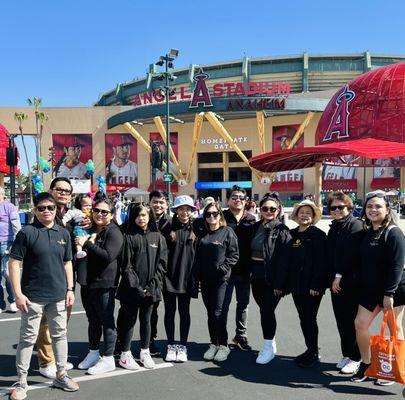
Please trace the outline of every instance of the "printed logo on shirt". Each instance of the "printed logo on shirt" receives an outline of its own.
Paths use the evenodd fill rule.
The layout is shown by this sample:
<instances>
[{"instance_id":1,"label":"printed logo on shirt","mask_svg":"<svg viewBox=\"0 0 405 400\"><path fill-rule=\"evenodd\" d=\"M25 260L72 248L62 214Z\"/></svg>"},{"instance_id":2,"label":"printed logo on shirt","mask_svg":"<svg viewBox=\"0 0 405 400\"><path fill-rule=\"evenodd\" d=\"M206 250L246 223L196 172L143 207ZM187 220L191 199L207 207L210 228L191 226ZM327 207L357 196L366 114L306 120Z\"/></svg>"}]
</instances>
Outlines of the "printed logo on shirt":
<instances>
[{"instance_id":1,"label":"printed logo on shirt","mask_svg":"<svg viewBox=\"0 0 405 400\"><path fill-rule=\"evenodd\" d=\"M150 247L154 248L158 248L158 245L154 243L153 243L149 245L151 246Z\"/></svg>"},{"instance_id":2,"label":"printed logo on shirt","mask_svg":"<svg viewBox=\"0 0 405 400\"><path fill-rule=\"evenodd\" d=\"M61 245L65 245L67 242L63 239L60 240L56 242Z\"/></svg>"},{"instance_id":3,"label":"printed logo on shirt","mask_svg":"<svg viewBox=\"0 0 405 400\"><path fill-rule=\"evenodd\" d=\"M213 243L212 241L212 244L217 245L221 245L222 247L222 243L218 241L214 241Z\"/></svg>"},{"instance_id":4,"label":"printed logo on shirt","mask_svg":"<svg viewBox=\"0 0 405 400\"><path fill-rule=\"evenodd\" d=\"M296 248L301 246L302 244L302 243L300 239L296 239L295 243L293 243L293 247L294 247Z\"/></svg>"}]
</instances>

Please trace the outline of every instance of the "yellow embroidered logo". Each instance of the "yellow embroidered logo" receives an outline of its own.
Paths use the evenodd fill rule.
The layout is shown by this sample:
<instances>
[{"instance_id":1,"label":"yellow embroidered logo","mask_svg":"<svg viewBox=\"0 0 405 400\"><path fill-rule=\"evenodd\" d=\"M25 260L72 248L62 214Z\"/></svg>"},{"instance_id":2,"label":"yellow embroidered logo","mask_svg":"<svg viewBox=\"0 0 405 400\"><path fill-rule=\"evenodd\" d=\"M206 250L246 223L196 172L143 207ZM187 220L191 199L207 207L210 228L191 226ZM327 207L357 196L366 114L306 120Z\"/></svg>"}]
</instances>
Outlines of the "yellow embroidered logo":
<instances>
[{"instance_id":1,"label":"yellow embroidered logo","mask_svg":"<svg viewBox=\"0 0 405 400\"><path fill-rule=\"evenodd\" d=\"M301 240L300 239L296 239L295 244L294 242L293 247L297 247L301 246Z\"/></svg>"}]
</instances>

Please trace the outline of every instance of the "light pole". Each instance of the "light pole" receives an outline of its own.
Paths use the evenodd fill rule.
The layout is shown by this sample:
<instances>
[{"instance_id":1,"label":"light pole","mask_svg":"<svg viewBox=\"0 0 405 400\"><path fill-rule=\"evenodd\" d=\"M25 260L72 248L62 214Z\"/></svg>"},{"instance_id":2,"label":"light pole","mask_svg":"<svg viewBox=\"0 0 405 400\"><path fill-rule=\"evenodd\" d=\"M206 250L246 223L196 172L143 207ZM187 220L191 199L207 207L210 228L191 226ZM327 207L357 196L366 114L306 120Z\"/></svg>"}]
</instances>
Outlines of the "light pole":
<instances>
[{"instance_id":1,"label":"light pole","mask_svg":"<svg viewBox=\"0 0 405 400\"><path fill-rule=\"evenodd\" d=\"M165 84L164 88L166 108L166 172L164 175L164 180L167 186L167 194L169 201L170 206L172 202L171 189L171 184L173 177L170 171L171 162L170 161L170 108L169 104L171 92L170 89L170 82L174 81L177 78L168 70L173 68L173 63L174 59L178 57L179 51L176 49L172 49L165 55L160 57L158 62L156 62L156 65L161 66L165 65L165 69L158 79L165 80Z\"/></svg>"},{"instance_id":2,"label":"light pole","mask_svg":"<svg viewBox=\"0 0 405 400\"><path fill-rule=\"evenodd\" d=\"M16 205L15 182L15 166L17 165L18 161L18 156L17 149L15 146L14 141L15 135L11 134L9 136L8 134L9 140L9 146L6 150L6 165L9 166L10 170L10 199L12 204Z\"/></svg>"}]
</instances>

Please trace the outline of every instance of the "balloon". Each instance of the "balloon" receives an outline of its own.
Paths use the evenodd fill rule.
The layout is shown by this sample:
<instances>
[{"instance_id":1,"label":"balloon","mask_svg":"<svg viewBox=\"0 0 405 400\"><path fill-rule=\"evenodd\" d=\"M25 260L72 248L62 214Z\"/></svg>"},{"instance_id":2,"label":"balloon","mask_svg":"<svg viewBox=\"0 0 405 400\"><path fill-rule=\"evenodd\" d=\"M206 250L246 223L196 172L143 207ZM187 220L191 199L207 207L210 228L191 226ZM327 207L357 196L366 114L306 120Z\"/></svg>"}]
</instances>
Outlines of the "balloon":
<instances>
[{"instance_id":1,"label":"balloon","mask_svg":"<svg viewBox=\"0 0 405 400\"><path fill-rule=\"evenodd\" d=\"M40 193L44 192L45 190L43 182L41 176L37 175L32 176L32 180L34 184L34 194L37 195Z\"/></svg>"},{"instance_id":2,"label":"balloon","mask_svg":"<svg viewBox=\"0 0 405 400\"><path fill-rule=\"evenodd\" d=\"M43 157L39 157L39 162L41 170L45 173L49 172L51 170L51 166L49 164Z\"/></svg>"},{"instance_id":3,"label":"balloon","mask_svg":"<svg viewBox=\"0 0 405 400\"><path fill-rule=\"evenodd\" d=\"M106 193L106 181L105 177L101 176L99 176L95 179L97 180L99 189L104 193Z\"/></svg>"},{"instance_id":4,"label":"balloon","mask_svg":"<svg viewBox=\"0 0 405 400\"><path fill-rule=\"evenodd\" d=\"M89 175L93 175L95 171L95 169L93 161L90 159L89 159L86 164L86 169L87 167L86 174Z\"/></svg>"}]
</instances>

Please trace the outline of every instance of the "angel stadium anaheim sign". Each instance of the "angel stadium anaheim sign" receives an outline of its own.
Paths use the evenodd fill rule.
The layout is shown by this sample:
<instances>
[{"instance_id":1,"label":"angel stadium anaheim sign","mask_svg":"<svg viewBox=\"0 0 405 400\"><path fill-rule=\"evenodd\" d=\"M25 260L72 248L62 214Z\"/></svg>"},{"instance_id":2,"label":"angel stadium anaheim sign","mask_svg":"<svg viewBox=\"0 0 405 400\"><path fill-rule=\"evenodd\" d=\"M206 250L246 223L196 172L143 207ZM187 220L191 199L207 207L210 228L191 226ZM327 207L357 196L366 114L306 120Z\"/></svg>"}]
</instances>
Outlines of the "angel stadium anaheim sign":
<instances>
[{"instance_id":1,"label":"angel stadium anaheim sign","mask_svg":"<svg viewBox=\"0 0 405 400\"><path fill-rule=\"evenodd\" d=\"M227 103L220 108L232 111L269 109L271 110L280 110L285 109L286 99L290 93L290 83L281 81L267 82L249 82L245 84L238 82L217 82L208 87L207 82L209 75L200 69L193 79L195 83L193 90L190 92L188 86L172 87L172 95L168 98L172 102L189 102L188 106L189 110L198 109L215 110L215 104L219 101ZM151 105L161 103L165 101L164 95L158 89L151 92L146 92L135 95L134 104L137 107Z\"/></svg>"}]
</instances>

